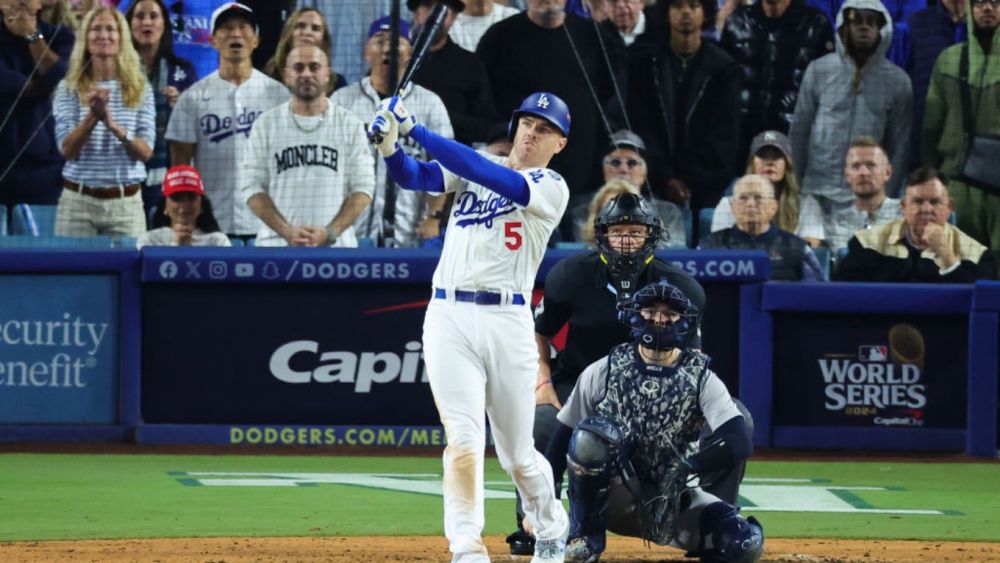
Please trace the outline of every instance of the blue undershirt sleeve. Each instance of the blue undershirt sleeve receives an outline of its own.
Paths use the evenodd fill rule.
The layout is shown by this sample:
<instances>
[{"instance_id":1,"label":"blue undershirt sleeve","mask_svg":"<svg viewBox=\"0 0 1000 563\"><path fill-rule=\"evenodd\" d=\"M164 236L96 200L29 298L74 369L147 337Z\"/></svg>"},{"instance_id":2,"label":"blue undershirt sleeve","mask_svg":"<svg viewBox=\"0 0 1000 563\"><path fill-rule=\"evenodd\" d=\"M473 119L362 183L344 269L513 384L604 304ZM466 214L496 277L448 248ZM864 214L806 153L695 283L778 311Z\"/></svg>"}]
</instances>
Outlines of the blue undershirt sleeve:
<instances>
[{"instance_id":1,"label":"blue undershirt sleeve","mask_svg":"<svg viewBox=\"0 0 1000 563\"><path fill-rule=\"evenodd\" d=\"M397 149L395 153L384 158L387 168L388 175L400 186L406 189L440 193L444 191L444 177L440 168L437 164L420 162L409 156L401 149Z\"/></svg>"},{"instance_id":2,"label":"blue undershirt sleeve","mask_svg":"<svg viewBox=\"0 0 1000 563\"><path fill-rule=\"evenodd\" d=\"M526 179L518 172L495 163L485 158L473 149L455 141L440 136L428 130L418 123L409 135L431 153L437 161L451 172L470 181L481 185L502 196L507 197L522 207L527 206L530 200L530 191Z\"/></svg>"}]
</instances>

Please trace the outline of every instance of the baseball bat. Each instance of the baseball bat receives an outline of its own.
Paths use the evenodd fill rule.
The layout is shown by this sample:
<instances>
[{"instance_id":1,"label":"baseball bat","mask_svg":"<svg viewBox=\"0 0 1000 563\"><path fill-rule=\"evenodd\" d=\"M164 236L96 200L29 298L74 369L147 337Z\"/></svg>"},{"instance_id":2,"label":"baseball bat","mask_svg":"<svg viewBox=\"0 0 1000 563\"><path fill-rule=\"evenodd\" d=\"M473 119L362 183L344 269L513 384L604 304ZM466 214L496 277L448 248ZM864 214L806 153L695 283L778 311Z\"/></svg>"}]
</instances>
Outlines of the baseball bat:
<instances>
[{"instance_id":1,"label":"baseball bat","mask_svg":"<svg viewBox=\"0 0 1000 563\"><path fill-rule=\"evenodd\" d=\"M437 3L432 9L424 26L415 41L412 55L392 97L398 96L400 92L406 88L428 51L432 41L441 27L447 14L447 6L443 3ZM374 145L382 142L382 135L378 132L372 132L370 140Z\"/></svg>"}]
</instances>

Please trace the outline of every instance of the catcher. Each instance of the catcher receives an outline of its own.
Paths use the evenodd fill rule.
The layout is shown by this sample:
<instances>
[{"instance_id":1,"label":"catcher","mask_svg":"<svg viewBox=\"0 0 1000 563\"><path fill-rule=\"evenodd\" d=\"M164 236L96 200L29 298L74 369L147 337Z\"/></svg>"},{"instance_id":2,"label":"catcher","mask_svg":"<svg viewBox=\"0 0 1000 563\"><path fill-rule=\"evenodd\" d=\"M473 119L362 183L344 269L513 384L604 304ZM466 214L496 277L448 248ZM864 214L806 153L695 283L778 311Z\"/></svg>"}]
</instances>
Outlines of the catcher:
<instances>
[{"instance_id":1,"label":"catcher","mask_svg":"<svg viewBox=\"0 0 1000 563\"><path fill-rule=\"evenodd\" d=\"M717 472L747 459L753 451L749 428L722 381L708 367L709 357L687 345L694 332L699 312L682 291L663 280L643 287L623 308L623 318L629 323L634 341L615 346L608 356L586 367L558 418L560 424L545 454L557 475L569 464L570 532L565 561L597 563L606 545L606 530L684 549L706 563L751 563L759 559L763 551L763 528L755 518L741 518L736 507L688 483L689 475ZM695 452L700 430L706 424L712 428L715 440Z\"/></svg>"}]
</instances>

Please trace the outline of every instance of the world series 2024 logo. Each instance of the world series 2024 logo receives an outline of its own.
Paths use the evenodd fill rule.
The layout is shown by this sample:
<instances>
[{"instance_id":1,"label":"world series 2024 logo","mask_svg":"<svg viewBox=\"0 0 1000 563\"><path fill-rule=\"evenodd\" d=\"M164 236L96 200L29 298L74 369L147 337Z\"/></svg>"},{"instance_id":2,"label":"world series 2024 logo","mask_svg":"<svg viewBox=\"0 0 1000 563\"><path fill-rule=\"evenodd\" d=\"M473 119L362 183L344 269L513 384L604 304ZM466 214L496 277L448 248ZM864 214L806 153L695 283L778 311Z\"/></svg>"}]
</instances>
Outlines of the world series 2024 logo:
<instances>
[{"instance_id":1,"label":"world series 2024 logo","mask_svg":"<svg viewBox=\"0 0 1000 563\"><path fill-rule=\"evenodd\" d=\"M925 352L924 339L919 330L908 324L897 324L889 329L887 344L859 344L856 355L828 354L818 360L824 387L825 401L824 406L827 411L841 411L845 414L857 416L875 416L873 423L880 425L923 426L923 409L927 403L927 385L923 380Z\"/></svg>"}]
</instances>

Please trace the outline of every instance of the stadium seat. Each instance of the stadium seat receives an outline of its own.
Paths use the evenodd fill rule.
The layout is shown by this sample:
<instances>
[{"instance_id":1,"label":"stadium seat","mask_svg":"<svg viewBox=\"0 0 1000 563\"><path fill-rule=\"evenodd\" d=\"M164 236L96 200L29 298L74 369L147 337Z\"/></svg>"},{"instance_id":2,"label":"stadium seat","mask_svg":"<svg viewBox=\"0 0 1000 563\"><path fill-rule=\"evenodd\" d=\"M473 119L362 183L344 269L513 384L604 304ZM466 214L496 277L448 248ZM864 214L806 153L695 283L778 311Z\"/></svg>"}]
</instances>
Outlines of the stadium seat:
<instances>
[{"instance_id":1,"label":"stadium seat","mask_svg":"<svg viewBox=\"0 0 1000 563\"><path fill-rule=\"evenodd\" d=\"M27 235L41 237L54 235L54 229L57 205L17 204L13 210L10 231L12 235Z\"/></svg>"},{"instance_id":2,"label":"stadium seat","mask_svg":"<svg viewBox=\"0 0 1000 563\"><path fill-rule=\"evenodd\" d=\"M950 215L949 216L948 222L953 225L955 225L957 220L957 215L955 211L952 211Z\"/></svg>"},{"instance_id":3,"label":"stadium seat","mask_svg":"<svg viewBox=\"0 0 1000 563\"><path fill-rule=\"evenodd\" d=\"M836 250L836 262L842 261L847 255L849 250L848 247L843 247Z\"/></svg>"},{"instance_id":4,"label":"stadium seat","mask_svg":"<svg viewBox=\"0 0 1000 563\"><path fill-rule=\"evenodd\" d=\"M823 281L830 281L831 259L831 253L829 248L825 246L820 246L820 247L812 249L818 261L821 268L822 276Z\"/></svg>"},{"instance_id":5,"label":"stadium seat","mask_svg":"<svg viewBox=\"0 0 1000 563\"><path fill-rule=\"evenodd\" d=\"M714 207L712 208L704 208L700 210L699 215L698 243L700 244L711 232L711 225L714 215Z\"/></svg>"},{"instance_id":6,"label":"stadium seat","mask_svg":"<svg viewBox=\"0 0 1000 563\"><path fill-rule=\"evenodd\" d=\"M135 249L136 239L131 237L112 237L104 236L84 237L40 236L18 234L14 234L6 237L0 237L0 247L13 248L88 248L103 249L116 248Z\"/></svg>"},{"instance_id":7,"label":"stadium seat","mask_svg":"<svg viewBox=\"0 0 1000 563\"><path fill-rule=\"evenodd\" d=\"M246 245L242 239L229 237L229 239L232 247L245 247Z\"/></svg>"},{"instance_id":8,"label":"stadium seat","mask_svg":"<svg viewBox=\"0 0 1000 563\"><path fill-rule=\"evenodd\" d=\"M256 247L255 240L256 237L251 237L247 239L246 238L245 245L247 247Z\"/></svg>"},{"instance_id":9,"label":"stadium seat","mask_svg":"<svg viewBox=\"0 0 1000 563\"><path fill-rule=\"evenodd\" d=\"M375 248L375 243L373 239L366 237L358 237L357 240L358 244L358 248Z\"/></svg>"},{"instance_id":10,"label":"stadium seat","mask_svg":"<svg viewBox=\"0 0 1000 563\"><path fill-rule=\"evenodd\" d=\"M0 205L0 237L8 235L7 222L7 210L6 206Z\"/></svg>"}]
</instances>

